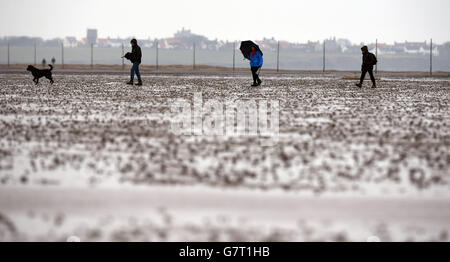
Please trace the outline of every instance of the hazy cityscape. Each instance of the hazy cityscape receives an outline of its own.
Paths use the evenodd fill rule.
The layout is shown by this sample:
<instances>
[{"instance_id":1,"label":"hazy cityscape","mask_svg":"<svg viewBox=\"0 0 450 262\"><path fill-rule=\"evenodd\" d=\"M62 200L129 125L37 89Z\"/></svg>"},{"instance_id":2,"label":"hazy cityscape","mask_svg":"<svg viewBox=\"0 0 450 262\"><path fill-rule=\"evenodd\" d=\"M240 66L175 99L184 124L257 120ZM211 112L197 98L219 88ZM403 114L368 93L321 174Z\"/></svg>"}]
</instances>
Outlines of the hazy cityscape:
<instances>
[{"instance_id":1,"label":"hazy cityscape","mask_svg":"<svg viewBox=\"0 0 450 262\"><path fill-rule=\"evenodd\" d=\"M18 36L0 37L0 45L5 45L9 44L15 46L33 46L33 45L50 47L59 46L62 44L66 47L85 47L94 44L95 47L121 47L122 44L127 44L134 37L118 38L114 38L108 37L104 38L98 37L98 29L87 29L86 37L79 39L73 36L67 36L63 38L45 39L38 37ZM160 49L192 49L195 42L197 48L204 50L217 50L228 49L233 47L234 42L217 39L210 39L206 36L194 33L188 29L182 28L171 37L158 39L149 37L148 39L138 39L141 47L154 48L158 42ZM349 39L333 37L323 40L311 40L305 43L300 43L278 40L272 37L260 40L256 40L263 50L276 51L279 42L280 48L288 50L296 50L309 53L322 51L324 40L327 47L327 52L338 53L360 53L360 46L364 44L375 46L375 41L368 43L353 43ZM419 42L413 42L405 41L390 43L378 42L378 54L424 54L428 55L430 51L430 39ZM433 54L437 56L439 52L450 49L450 41L443 44L435 44L433 47Z\"/></svg>"}]
</instances>

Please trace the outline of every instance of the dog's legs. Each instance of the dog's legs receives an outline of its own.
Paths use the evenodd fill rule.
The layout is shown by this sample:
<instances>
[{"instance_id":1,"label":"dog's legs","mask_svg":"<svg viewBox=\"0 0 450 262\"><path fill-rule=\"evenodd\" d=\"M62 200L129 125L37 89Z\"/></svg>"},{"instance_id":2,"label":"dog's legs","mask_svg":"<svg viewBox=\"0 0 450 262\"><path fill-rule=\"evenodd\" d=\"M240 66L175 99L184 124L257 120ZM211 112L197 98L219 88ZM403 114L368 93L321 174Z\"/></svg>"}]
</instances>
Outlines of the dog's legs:
<instances>
[{"instance_id":1,"label":"dog's legs","mask_svg":"<svg viewBox=\"0 0 450 262\"><path fill-rule=\"evenodd\" d=\"M54 82L52 76L46 76L47 79L49 79L51 84L55 83Z\"/></svg>"}]
</instances>

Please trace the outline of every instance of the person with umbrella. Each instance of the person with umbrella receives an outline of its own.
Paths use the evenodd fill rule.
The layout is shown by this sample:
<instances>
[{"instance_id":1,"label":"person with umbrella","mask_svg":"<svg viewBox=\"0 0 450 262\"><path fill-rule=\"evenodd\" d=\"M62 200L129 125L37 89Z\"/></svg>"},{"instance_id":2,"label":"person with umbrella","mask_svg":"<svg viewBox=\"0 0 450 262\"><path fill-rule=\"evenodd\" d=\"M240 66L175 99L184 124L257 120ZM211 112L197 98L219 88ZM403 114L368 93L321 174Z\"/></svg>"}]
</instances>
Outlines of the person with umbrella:
<instances>
[{"instance_id":1,"label":"person with umbrella","mask_svg":"<svg viewBox=\"0 0 450 262\"><path fill-rule=\"evenodd\" d=\"M252 87L261 85L262 81L259 77L259 73L261 68L263 64L263 54L258 45L257 45L251 41L242 41L240 49L244 56L246 58L250 60L250 65L253 78L253 82Z\"/></svg>"}]
</instances>

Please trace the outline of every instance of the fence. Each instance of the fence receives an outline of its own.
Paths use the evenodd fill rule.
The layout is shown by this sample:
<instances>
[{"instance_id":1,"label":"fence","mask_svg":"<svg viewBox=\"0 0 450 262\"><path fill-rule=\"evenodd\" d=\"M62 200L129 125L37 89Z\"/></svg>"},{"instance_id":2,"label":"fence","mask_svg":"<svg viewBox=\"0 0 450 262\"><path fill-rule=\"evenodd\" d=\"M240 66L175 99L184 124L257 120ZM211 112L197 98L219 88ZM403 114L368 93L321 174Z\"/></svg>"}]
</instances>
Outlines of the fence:
<instances>
[{"instance_id":1,"label":"fence","mask_svg":"<svg viewBox=\"0 0 450 262\"><path fill-rule=\"evenodd\" d=\"M122 57L130 48L123 45L119 47L96 47L92 45L85 47L64 47L63 45L51 47L33 46L0 46L0 53L5 55L0 57L0 64L39 64L44 57L48 64L53 56L62 68L67 64L85 64L93 66L95 64L115 64L124 66L127 62ZM324 72L328 70L359 70L361 63L361 53L346 53L328 52L325 40L321 45L322 51L307 52L291 49L283 49L278 41L275 51L264 50L264 68L280 70L320 70ZM197 48L194 43L190 50L166 49L158 48L158 44L152 48L142 47L143 57L142 64L155 65L157 69L162 65L192 65L192 69L196 71L196 65L222 66L231 68L248 67L248 61L244 60L238 48L238 44L236 41L231 47L218 50L208 50ZM450 67L448 59L440 57L433 53L432 41L430 45L429 56L421 54L378 54L378 39L373 46L368 47L377 54L379 63L375 70L396 71L429 71L431 75L433 71L433 63L435 63L434 70L450 71Z\"/></svg>"}]
</instances>

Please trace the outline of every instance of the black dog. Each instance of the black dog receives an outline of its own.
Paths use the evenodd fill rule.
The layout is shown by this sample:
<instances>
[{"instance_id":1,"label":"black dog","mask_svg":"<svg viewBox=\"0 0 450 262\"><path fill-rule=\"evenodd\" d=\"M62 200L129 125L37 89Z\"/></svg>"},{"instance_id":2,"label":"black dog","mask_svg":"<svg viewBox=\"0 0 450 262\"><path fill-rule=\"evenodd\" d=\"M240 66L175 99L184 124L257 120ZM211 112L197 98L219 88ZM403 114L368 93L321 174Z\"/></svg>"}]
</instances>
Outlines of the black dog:
<instances>
[{"instance_id":1,"label":"black dog","mask_svg":"<svg viewBox=\"0 0 450 262\"><path fill-rule=\"evenodd\" d=\"M31 72L34 78L33 81L37 86L38 83L40 78L43 77L44 77L50 80L50 83L53 84L54 82L52 76L52 72L53 66L49 64L50 68L51 69L44 69L42 70L35 67L31 65L28 65L27 70Z\"/></svg>"}]
</instances>

